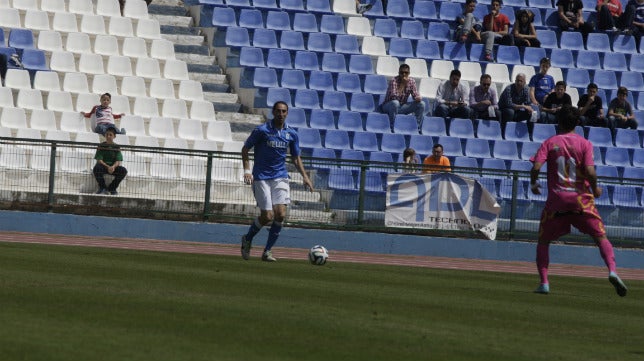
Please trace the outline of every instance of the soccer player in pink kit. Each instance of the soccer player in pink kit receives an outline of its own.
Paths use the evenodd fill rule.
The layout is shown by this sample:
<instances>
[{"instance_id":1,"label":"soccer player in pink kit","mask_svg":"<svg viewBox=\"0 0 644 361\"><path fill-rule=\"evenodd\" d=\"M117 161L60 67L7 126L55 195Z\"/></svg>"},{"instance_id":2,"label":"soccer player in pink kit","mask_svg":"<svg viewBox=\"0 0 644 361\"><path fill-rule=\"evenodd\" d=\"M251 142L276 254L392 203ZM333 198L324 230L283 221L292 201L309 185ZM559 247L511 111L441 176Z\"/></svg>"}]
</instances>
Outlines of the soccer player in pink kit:
<instances>
[{"instance_id":1,"label":"soccer player in pink kit","mask_svg":"<svg viewBox=\"0 0 644 361\"><path fill-rule=\"evenodd\" d=\"M593 159L593 145L574 131L579 119L579 109L565 105L556 116L559 127L559 134L551 137L543 143L531 160L534 164L531 173L531 191L535 194L541 194L540 186L537 182L541 166L547 161L547 177L548 197L541 217L536 256L536 262L541 282L535 293L549 294L548 268L549 264L549 243L569 233L571 224L582 232L591 236L599 248L601 256L609 269L609 280L619 296L624 297L628 290L617 274L613 248L606 236L604 224L594 204L594 199L602 194L602 190L598 185Z\"/></svg>"}]
</instances>

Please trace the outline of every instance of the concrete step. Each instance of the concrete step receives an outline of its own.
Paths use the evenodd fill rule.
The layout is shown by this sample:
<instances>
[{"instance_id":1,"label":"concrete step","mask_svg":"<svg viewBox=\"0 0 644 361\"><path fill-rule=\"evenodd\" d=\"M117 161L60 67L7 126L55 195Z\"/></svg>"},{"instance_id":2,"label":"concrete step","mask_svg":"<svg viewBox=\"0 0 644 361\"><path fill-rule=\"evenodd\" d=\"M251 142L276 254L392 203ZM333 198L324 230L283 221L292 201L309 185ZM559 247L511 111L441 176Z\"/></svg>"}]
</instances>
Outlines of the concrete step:
<instances>
[{"instance_id":1,"label":"concrete step","mask_svg":"<svg viewBox=\"0 0 644 361\"><path fill-rule=\"evenodd\" d=\"M189 64L188 67L188 71L191 72L196 73L217 74L223 74L220 67L217 65L212 63L210 64Z\"/></svg>"},{"instance_id":2,"label":"concrete step","mask_svg":"<svg viewBox=\"0 0 644 361\"><path fill-rule=\"evenodd\" d=\"M236 94L230 93L222 93L208 92L204 92L204 99L208 101L210 101L214 103L238 103L238 97Z\"/></svg>"},{"instance_id":3,"label":"concrete step","mask_svg":"<svg viewBox=\"0 0 644 361\"><path fill-rule=\"evenodd\" d=\"M205 92L213 92L217 93L226 92L230 92L230 86L227 84L206 83L202 83L202 90Z\"/></svg>"},{"instance_id":4,"label":"concrete step","mask_svg":"<svg viewBox=\"0 0 644 361\"><path fill-rule=\"evenodd\" d=\"M200 28L189 26L191 25L185 26L165 25L161 25L160 28L161 34L169 34L167 35L174 34L178 35L197 36L202 36Z\"/></svg>"},{"instance_id":5,"label":"concrete step","mask_svg":"<svg viewBox=\"0 0 644 361\"><path fill-rule=\"evenodd\" d=\"M230 112L237 113L242 111L242 105L238 103L231 103L213 102L213 105L216 112Z\"/></svg>"},{"instance_id":6,"label":"concrete step","mask_svg":"<svg viewBox=\"0 0 644 361\"><path fill-rule=\"evenodd\" d=\"M198 81L204 83L227 84L226 75L224 74L216 74L196 72L190 72L188 77L192 80Z\"/></svg>"}]
</instances>

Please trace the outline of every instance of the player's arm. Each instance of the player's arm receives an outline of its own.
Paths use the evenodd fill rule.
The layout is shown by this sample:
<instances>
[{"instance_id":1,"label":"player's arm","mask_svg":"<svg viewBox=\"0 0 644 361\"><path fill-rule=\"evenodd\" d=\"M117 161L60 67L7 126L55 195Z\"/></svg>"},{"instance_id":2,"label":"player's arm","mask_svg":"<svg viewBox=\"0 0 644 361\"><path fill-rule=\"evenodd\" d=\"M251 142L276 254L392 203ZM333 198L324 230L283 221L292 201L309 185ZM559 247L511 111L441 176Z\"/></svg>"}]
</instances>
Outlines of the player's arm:
<instances>
[{"instance_id":1,"label":"player's arm","mask_svg":"<svg viewBox=\"0 0 644 361\"><path fill-rule=\"evenodd\" d=\"M293 161L294 164L299 172L302 176L304 185L308 187L311 192L314 190L313 185L305 169L302 161L300 156L294 156L296 157L292 157Z\"/></svg>"},{"instance_id":2,"label":"player's arm","mask_svg":"<svg viewBox=\"0 0 644 361\"><path fill-rule=\"evenodd\" d=\"M597 178L596 171L594 166L586 166L586 176L590 184L590 186L594 196L597 198L601 196L602 192L601 186L600 188L597 183Z\"/></svg>"},{"instance_id":3,"label":"player's arm","mask_svg":"<svg viewBox=\"0 0 644 361\"><path fill-rule=\"evenodd\" d=\"M249 153L249 149L245 146L243 146L241 151L242 163L243 163L244 175L243 174L244 183L248 184L252 184L253 180L253 176L250 167Z\"/></svg>"},{"instance_id":4,"label":"player's arm","mask_svg":"<svg viewBox=\"0 0 644 361\"><path fill-rule=\"evenodd\" d=\"M538 162L535 161L533 166L530 172L530 187L533 194L541 194L540 190L540 186L537 181L539 176L540 170L542 166L542 163Z\"/></svg>"}]
</instances>

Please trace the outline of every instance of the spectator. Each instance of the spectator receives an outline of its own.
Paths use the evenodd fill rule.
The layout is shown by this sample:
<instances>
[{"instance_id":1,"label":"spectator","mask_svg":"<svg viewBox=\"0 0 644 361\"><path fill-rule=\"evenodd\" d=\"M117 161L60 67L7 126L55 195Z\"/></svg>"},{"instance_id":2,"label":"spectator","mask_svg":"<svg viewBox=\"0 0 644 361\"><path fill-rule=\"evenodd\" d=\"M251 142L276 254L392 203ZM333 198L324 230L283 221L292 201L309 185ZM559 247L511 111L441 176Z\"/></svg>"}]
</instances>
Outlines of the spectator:
<instances>
[{"instance_id":1,"label":"spectator","mask_svg":"<svg viewBox=\"0 0 644 361\"><path fill-rule=\"evenodd\" d=\"M437 104L434 115L438 117L470 118L471 114L471 110L468 105L467 101L469 93L469 89L465 84L460 82L461 74L459 70L455 69L451 71L449 80L444 82L438 87L436 99Z\"/></svg>"},{"instance_id":2,"label":"spectator","mask_svg":"<svg viewBox=\"0 0 644 361\"><path fill-rule=\"evenodd\" d=\"M500 12L502 2L499 0L492 0L490 13L485 16L483 20L483 33L481 34L482 40L485 45L485 61L493 61L492 51L495 43L498 43L504 45L513 45L513 39L509 31L510 22L508 17Z\"/></svg>"},{"instance_id":3,"label":"spectator","mask_svg":"<svg viewBox=\"0 0 644 361\"><path fill-rule=\"evenodd\" d=\"M80 113L86 118L91 118L91 116L95 114L96 120L96 125L93 131L99 134L105 135L106 130L111 128L114 129L117 134L126 134L126 130L122 128L118 131L115 124L115 119L119 119L125 114L113 114L111 106L111 93L103 93L100 98L101 104L94 106L89 113L83 112Z\"/></svg>"},{"instance_id":4,"label":"spectator","mask_svg":"<svg viewBox=\"0 0 644 361\"><path fill-rule=\"evenodd\" d=\"M356 11L358 14L362 14L369 10L373 7L373 3L368 3L362 4L361 5L360 0L355 0L356 7Z\"/></svg>"},{"instance_id":5,"label":"spectator","mask_svg":"<svg viewBox=\"0 0 644 361\"><path fill-rule=\"evenodd\" d=\"M558 81L555 87L555 91L547 95L543 105L541 109L540 122L548 124L557 124L556 115L561 109L564 105L568 105L572 106L572 100L570 96L565 92L567 85L565 81Z\"/></svg>"},{"instance_id":6,"label":"spectator","mask_svg":"<svg viewBox=\"0 0 644 361\"><path fill-rule=\"evenodd\" d=\"M423 162L423 173L449 172L451 171L451 164L448 158L443 155L443 146L437 143L433 146L432 151L432 155L428 155Z\"/></svg>"},{"instance_id":7,"label":"spectator","mask_svg":"<svg viewBox=\"0 0 644 361\"><path fill-rule=\"evenodd\" d=\"M121 165L123 157L119 147L114 141L116 133L114 128L108 128L105 132L105 142L100 143L94 158L98 161L93 169L93 174L99 185L99 189L95 194L105 194L118 195L117 188L127 174L127 169ZM106 173L114 176L113 181L107 187L104 177Z\"/></svg>"},{"instance_id":8,"label":"spectator","mask_svg":"<svg viewBox=\"0 0 644 361\"><path fill-rule=\"evenodd\" d=\"M383 112L388 114L392 131L393 131L395 118L397 114L415 114L420 129L425 111L425 105L419 93L414 79L409 77L410 71L410 67L406 63L399 66L399 75L391 79L388 86L384 101L381 107ZM413 102L407 102L410 95L413 99Z\"/></svg>"},{"instance_id":9,"label":"spectator","mask_svg":"<svg viewBox=\"0 0 644 361\"><path fill-rule=\"evenodd\" d=\"M597 0L596 8L598 21L597 28L604 31L609 30L616 31L625 28L624 20L625 21L621 0Z\"/></svg>"},{"instance_id":10,"label":"spectator","mask_svg":"<svg viewBox=\"0 0 644 361\"><path fill-rule=\"evenodd\" d=\"M463 14L456 18L457 28L455 32L455 37L457 42L465 43L466 42L472 42L481 43L481 35L482 25L480 19L476 18L473 13L477 4L477 0L467 0L464 9Z\"/></svg>"},{"instance_id":11,"label":"spectator","mask_svg":"<svg viewBox=\"0 0 644 361\"><path fill-rule=\"evenodd\" d=\"M520 9L516 15L516 20L513 29L514 44L517 46L530 47L540 47L541 44L537 37L536 31L533 23L534 19L534 13L528 9Z\"/></svg>"},{"instance_id":12,"label":"spectator","mask_svg":"<svg viewBox=\"0 0 644 361\"><path fill-rule=\"evenodd\" d=\"M526 86L526 76L522 72L516 75L514 83L507 86L500 96L499 103L499 107L501 111L501 126L503 131L505 131L505 126L507 122L513 121L515 122L526 121L531 118L533 109L530 103L529 92Z\"/></svg>"},{"instance_id":13,"label":"spectator","mask_svg":"<svg viewBox=\"0 0 644 361\"><path fill-rule=\"evenodd\" d=\"M590 83L587 87L587 92L580 97L577 105L580 111L580 125L585 126L605 127L609 127L608 119L604 116L603 105L601 97L597 95L598 91L598 86L594 83Z\"/></svg>"},{"instance_id":14,"label":"spectator","mask_svg":"<svg viewBox=\"0 0 644 361\"><path fill-rule=\"evenodd\" d=\"M487 119L499 121L500 119L500 114L498 104L498 97L494 86L492 86L492 80L490 74L483 74L480 78L480 84L472 88L469 95L469 104L472 111L472 118L481 119Z\"/></svg>"},{"instance_id":15,"label":"spectator","mask_svg":"<svg viewBox=\"0 0 644 361\"><path fill-rule=\"evenodd\" d=\"M627 87L619 87L616 98L612 99L609 104L608 111L608 118L609 126L613 131L614 135L616 128L624 128L637 129L638 124L635 118L631 104L627 101L628 91Z\"/></svg>"},{"instance_id":16,"label":"spectator","mask_svg":"<svg viewBox=\"0 0 644 361\"><path fill-rule=\"evenodd\" d=\"M1 54L0 52L0 75L2 83L0 83L0 85L4 85L4 80L6 75L7 69L7 64L8 60L5 54Z\"/></svg>"},{"instance_id":17,"label":"spectator","mask_svg":"<svg viewBox=\"0 0 644 361\"><path fill-rule=\"evenodd\" d=\"M402 168L403 172L408 173L412 173L418 171L420 164L420 158L416 152L413 148L406 148L403 153L403 164Z\"/></svg>"},{"instance_id":18,"label":"spectator","mask_svg":"<svg viewBox=\"0 0 644 361\"><path fill-rule=\"evenodd\" d=\"M585 42L589 33L593 31L593 25L584 21L582 13L583 5L582 0L558 0L556 4L558 11L560 31L567 31L572 28L572 30L581 32L583 37L584 42Z\"/></svg>"},{"instance_id":19,"label":"spectator","mask_svg":"<svg viewBox=\"0 0 644 361\"><path fill-rule=\"evenodd\" d=\"M530 80L528 85L531 104L537 106L544 104L545 97L553 91L555 86L555 82L553 77L547 74L548 71L551 66L550 58L542 58L540 61L539 73L534 75Z\"/></svg>"},{"instance_id":20,"label":"spectator","mask_svg":"<svg viewBox=\"0 0 644 361\"><path fill-rule=\"evenodd\" d=\"M631 34L636 37L636 41L639 45L640 41L641 35L644 31L644 0L630 0L627 5L624 14L624 32L627 34Z\"/></svg>"}]
</instances>

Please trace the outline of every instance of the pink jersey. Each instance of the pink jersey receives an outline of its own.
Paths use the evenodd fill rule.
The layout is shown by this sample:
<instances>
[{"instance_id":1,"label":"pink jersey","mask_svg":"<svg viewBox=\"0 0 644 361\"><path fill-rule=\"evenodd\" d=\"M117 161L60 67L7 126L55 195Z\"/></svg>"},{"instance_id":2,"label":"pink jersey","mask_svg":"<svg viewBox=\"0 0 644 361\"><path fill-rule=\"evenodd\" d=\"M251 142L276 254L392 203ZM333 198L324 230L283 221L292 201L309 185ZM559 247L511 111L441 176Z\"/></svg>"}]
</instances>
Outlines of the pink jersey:
<instances>
[{"instance_id":1,"label":"pink jersey","mask_svg":"<svg viewBox=\"0 0 644 361\"><path fill-rule=\"evenodd\" d=\"M548 196L544 210L555 211L581 211L595 202L586 173L586 166L594 166L593 153L593 146L590 142L574 132L553 136L544 142L531 160L542 164L547 162L547 178Z\"/></svg>"}]
</instances>

